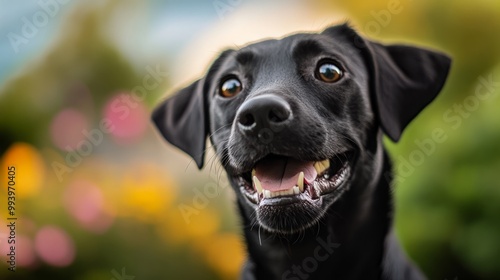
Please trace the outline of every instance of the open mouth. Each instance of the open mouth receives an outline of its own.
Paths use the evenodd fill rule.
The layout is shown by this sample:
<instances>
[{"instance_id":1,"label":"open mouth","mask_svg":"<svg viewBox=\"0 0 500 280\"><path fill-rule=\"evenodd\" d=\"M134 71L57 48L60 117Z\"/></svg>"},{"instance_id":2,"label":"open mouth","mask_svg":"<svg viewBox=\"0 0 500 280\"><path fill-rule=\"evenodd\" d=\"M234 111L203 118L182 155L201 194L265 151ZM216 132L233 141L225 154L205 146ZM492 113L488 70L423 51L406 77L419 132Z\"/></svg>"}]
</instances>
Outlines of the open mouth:
<instances>
[{"instance_id":1,"label":"open mouth","mask_svg":"<svg viewBox=\"0 0 500 280\"><path fill-rule=\"evenodd\" d=\"M239 183L241 191L249 201L257 205L266 204L289 204L295 201L304 199L313 200L318 200L321 196L339 191L346 185L345 182L349 179L351 172L351 167L350 163L353 157L353 153L348 152L336 155L331 159L315 161L303 161L291 157L275 155L271 154L258 161L254 166L251 172L247 172L239 177Z\"/></svg>"}]
</instances>

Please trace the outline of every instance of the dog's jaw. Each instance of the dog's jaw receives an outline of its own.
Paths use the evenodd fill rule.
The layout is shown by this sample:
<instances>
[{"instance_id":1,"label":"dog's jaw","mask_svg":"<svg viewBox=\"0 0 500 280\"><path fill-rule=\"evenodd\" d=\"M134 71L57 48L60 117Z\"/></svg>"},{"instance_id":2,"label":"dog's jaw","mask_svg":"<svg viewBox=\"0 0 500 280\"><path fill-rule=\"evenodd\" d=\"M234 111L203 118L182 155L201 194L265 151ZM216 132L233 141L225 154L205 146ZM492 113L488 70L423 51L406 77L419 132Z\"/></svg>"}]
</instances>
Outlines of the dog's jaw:
<instances>
[{"instance_id":1,"label":"dog's jaw","mask_svg":"<svg viewBox=\"0 0 500 280\"><path fill-rule=\"evenodd\" d=\"M265 176L255 171L237 175L229 175L242 202L255 211L256 222L268 232L280 234L291 234L303 231L314 226L326 213L329 207L343 195L350 187L352 175L356 167L356 156L354 152L346 152L335 156L331 159L310 163L314 168L312 173L304 176L304 172L299 172L297 176L291 175L292 180L299 180L287 186L281 187L288 189L273 191L272 187L258 179ZM297 160L288 158L292 165Z\"/></svg>"},{"instance_id":2,"label":"dog's jaw","mask_svg":"<svg viewBox=\"0 0 500 280\"><path fill-rule=\"evenodd\" d=\"M380 148L377 153L365 153L359 156L359 165L353 172L349 191L344 193L339 200L328 207L327 212L322 218L318 219L317 226L311 227L290 234L281 234L274 232L270 232L262 226L254 224L252 210L248 208L248 203L238 201L243 215L244 231L248 246L249 258L242 274L244 279L302 279L299 271L293 268L299 268L312 279L402 279L400 272L389 270L382 272L381 267L382 259L396 259L406 270L404 279L422 279L419 274L407 260L394 239L386 239L387 234L391 232L392 216L386 214L392 212L392 203L390 187L390 181L384 180L383 173L391 170L389 159ZM318 265L313 272L304 271L304 261L316 256L316 251L322 254L316 261ZM282 211L294 211L293 207L286 208ZM354 254L352 252L362 252L367 255ZM353 267L360 267L360 270L349 269ZM366 162L377 163L367 166ZM376 177L366 177L367 173ZM392 247L389 251L386 247Z\"/></svg>"},{"instance_id":3,"label":"dog's jaw","mask_svg":"<svg viewBox=\"0 0 500 280\"><path fill-rule=\"evenodd\" d=\"M350 175L350 165L348 161L348 156L344 154L345 161L339 160L340 156L332 160L328 160L312 162L306 162L302 164L307 170L296 173L288 174L288 178L285 179L282 173L286 173L283 169L273 170L273 166L265 165L264 168L271 169L258 172L253 168L251 175L251 182L245 179L245 175L240 177L240 184L242 193L247 197L250 202L259 205L263 200L280 199L287 197L292 197L304 194L308 195L312 199L317 199L324 194L340 190L344 185ZM282 157L282 161L285 161L287 165L294 165L297 161L292 158ZM277 171L279 176L269 179L269 174L276 176ZM330 161L334 161L334 165L330 165ZM296 167L296 171L301 170Z\"/></svg>"}]
</instances>

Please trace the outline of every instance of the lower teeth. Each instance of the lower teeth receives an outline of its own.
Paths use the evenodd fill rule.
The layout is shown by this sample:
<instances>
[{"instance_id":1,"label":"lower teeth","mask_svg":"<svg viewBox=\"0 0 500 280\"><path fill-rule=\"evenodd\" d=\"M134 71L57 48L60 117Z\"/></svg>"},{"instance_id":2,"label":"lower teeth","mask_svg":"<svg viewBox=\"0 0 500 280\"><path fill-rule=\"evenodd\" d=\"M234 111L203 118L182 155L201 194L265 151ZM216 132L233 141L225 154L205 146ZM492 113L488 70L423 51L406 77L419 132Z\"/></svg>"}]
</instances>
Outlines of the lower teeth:
<instances>
[{"instance_id":1,"label":"lower teeth","mask_svg":"<svg viewBox=\"0 0 500 280\"><path fill-rule=\"evenodd\" d=\"M332 178L329 174L324 174L316 180L306 189L304 184L301 189L301 185L296 185L291 188L287 190L277 191L272 191L263 189L258 179L254 175L253 182L253 186L256 191L256 200L258 201L262 198L269 198L289 196L298 195L304 191L304 189L309 191L309 195L313 198L317 198L325 192L336 189L340 184L342 184L349 172L349 169L344 167ZM303 183L303 174L300 174L302 178L301 178ZM259 195L262 194L262 197Z\"/></svg>"},{"instance_id":2,"label":"lower teeth","mask_svg":"<svg viewBox=\"0 0 500 280\"><path fill-rule=\"evenodd\" d=\"M295 186L287 190L281 191L275 191L275 192L267 190L263 190L263 197L265 198L269 198L287 196L296 195L300 194L300 190L298 186Z\"/></svg>"}]
</instances>

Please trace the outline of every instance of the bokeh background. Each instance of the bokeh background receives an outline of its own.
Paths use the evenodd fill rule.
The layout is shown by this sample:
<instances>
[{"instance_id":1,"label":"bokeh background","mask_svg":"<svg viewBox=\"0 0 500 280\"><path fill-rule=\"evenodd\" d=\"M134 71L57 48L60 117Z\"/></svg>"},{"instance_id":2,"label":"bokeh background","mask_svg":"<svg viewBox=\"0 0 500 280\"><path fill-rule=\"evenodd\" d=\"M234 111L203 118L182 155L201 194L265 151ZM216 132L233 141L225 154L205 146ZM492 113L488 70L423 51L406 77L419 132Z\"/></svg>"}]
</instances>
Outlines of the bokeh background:
<instances>
[{"instance_id":1,"label":"bokeh background","mask_svg":"<svg viewBox=\"0 0 500 280\"><path fill-rule=\"evenodd\" d=\"M162 141L149 121L149 114L159 100L203 74L212 59L223 49L268 37L278 37L298 31L318 31L330 25L348 20L361 34L387 43L401 42L439 49L450 54L454 60L449 80L440 96L410 125L398 144L385 141L394 159L397 174L396 199L396 231L407 252L431 279L500 279L500 2L488 0L464 1L451 0L301 1L206 0L192 1L77 1L63 0L17 1L0 0L0 7L0 248L0 279L236 279L245 257L233 196L212 153L202 173L189 158ZM7 271L7 166L16 166L17 272Z\"/></svg>"}]
</instances>

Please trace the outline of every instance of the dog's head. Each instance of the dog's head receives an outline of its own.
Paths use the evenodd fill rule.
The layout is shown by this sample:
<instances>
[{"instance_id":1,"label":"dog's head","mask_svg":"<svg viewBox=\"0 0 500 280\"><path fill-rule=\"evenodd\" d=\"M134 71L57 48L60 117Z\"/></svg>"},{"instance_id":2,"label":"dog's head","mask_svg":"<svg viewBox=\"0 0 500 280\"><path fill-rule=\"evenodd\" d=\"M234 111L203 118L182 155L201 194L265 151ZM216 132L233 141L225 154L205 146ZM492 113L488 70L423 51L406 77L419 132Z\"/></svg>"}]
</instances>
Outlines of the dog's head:
<instances>
[{"instance_id":1,"label":"dog's head","mask_svg":"<svg viewBox=\"0 0 500 280\"><path fill-rule=\"evenodd\" d=\"M320 220L330 206L354 184L365 184L372 178L362 181L355 176L375 163L366 155L380 139L378 131L382 131L394 141L398 141L405 127L441 90L449 70L450 60L447 56L433 51L402 45L382 45L363 38L346 25L330 27L319 34L297 34L278 40L268 40L249 45L239 50L227 50L217 58L204 77L165 101L153 112L153 119L159 130L167 140L187 153L194 159L199 168L203 167L206 137L209 137L234 187L242 206L257 215L251 215L259 224L270 232L291 233L310 227Z\"/></svg>"}]
</instances>

